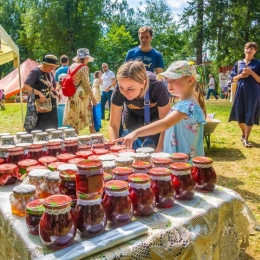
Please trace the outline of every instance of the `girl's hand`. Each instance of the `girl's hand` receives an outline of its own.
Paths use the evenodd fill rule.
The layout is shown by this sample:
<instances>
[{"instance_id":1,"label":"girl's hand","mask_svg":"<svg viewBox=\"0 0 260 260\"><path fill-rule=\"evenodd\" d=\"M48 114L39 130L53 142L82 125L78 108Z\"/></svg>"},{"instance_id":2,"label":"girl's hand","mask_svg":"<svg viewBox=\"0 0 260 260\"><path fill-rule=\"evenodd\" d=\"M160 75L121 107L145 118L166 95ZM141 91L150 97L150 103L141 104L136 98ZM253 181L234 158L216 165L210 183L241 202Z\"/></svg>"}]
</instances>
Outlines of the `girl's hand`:
<instances>
[{"instance_id":1,"label":"girl's hand","mask_svg":"<svg viewBox=\"0 0 260 260\"><path fill-rule=\"evenodd\" d=\"M133 144L133 143L138 137L136 131L133 131L133 132L129 134L124 137L118 139L113 142L122 142L122 144L126 146L128 148L132 148Z\"/></svg>"},{"instance_id":2,"label":"girl's hand","mask_svg":"<svg viewBox=\"0 0 260 260\"><path fill-rule=\"evenodd\" d=\"M240 74L240 78L246 78L250 75L247 73L246 73L244 71Z\"/></svg>"},{"instance_id":3,"label":"girl's hand","mask_svg":"<svg viewBox=\"0 0 260 260\"><path fill-rule=\"evenodd\" d=\"M245 73L249 75L252 75L252 71L250 67L247 67L243 69L243 73Z\"/></svg>"}]
</instances>

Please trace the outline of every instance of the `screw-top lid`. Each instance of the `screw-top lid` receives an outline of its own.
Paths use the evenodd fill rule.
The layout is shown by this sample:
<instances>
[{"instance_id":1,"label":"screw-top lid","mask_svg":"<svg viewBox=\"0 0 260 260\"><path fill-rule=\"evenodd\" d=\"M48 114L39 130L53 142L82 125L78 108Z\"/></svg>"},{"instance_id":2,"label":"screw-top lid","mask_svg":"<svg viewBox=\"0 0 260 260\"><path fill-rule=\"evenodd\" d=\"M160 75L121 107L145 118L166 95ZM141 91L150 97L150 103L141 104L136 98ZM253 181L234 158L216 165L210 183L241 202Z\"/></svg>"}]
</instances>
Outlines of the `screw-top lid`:
<instances>
[{"instance_id":1,"label":"screw-top lid","mask_svg":"<svg viewBox=\"0 0 260 260\"><path fill-rule=\"evenodd\" d=\"M96 133L94 134L90 134L90 136L92 139L99 138L103 138L103 134Z\"/></svg>"},{"instance_id":2,"label":"screw-top lid","mask_svg":"<svg viewBox=\"0 0 260 260\"><path fill-rule=\"evenodd\" d=\"M54 130L50 132L52 133L50 134L62 134L64 132L60 130Z\"/></svg>"},{"instance_id":3,"label":"screw-top lid","mask_svg":"<svg viewBox=\"0 0 260 260\"><path fill-rule=\"evenodd\" d=\"M113 180L111 181L107 181L109 182L105 183L105 189L111 191L123 191L128 189L128 183L125 181L117 180Z\"/></svg>"},{"instance_id":4,"label":"screw-top lid","mask_svg":"<svg viewBox=\"0 0 260 260\"><path fill-rule=\"evenodd\" d=\"M43 144L38 144L35 143L31 144L28 148L29 150L33 150L42 149L43 148Z\"/></svg>"},{"instance_id":5,"label":"screw-top lid","mask_svg":"<svg viewBox=\"0 0 260 260\"><path fill-rule=\"evenodd\" d=\"M65 208L70 206L71 204L72 198L66 195L57 194L59 195L52 195L48 197L44 200L43 204L45 208L50 209L56 210Z\"/></svg>"},{"instance_id":6,"label":"screw-top lid","mask_svg":"<svg viewBox=\"0 0 260 260\"><path fill-rule=\"evenodd\" d=\"M152 164L150 162L140 161L136 161L132 164L133 168L143 168L148 169L152 168Z\"/></svg>"},{"instance_id":7,"label":"screw-top lid","mask_svg":"<svg viewBox=\"0 0 260 260\"><path fill-rule=\"evenodd\" d=\"M60 178L67 181L75 181L77 169L77 166L74 164L63 164L59 166L58 167L58 171L60 171Z\"/></svg>"},{"instance_id":8,"label":"screw-top lid","mask_svg":"<svg viewBox=\"0 0 260 260\"><path fill-rule=\"evenodd\" d=\"M105 149L105 144L103 143L96 143L92 144L92 149Z\"/></svg>"},{"instance_id":9,"label":"screw-top lid","mask_svg":"<svg viewBox=\"0 0 260 260\"><path fill-rule=\"evenodd\" d=\"M22 135L21 138L21 139L28 138L33 138L33 135L31 134L24 134L26 135Z\"/></svg>"},{"instance_id":10,"label":"screw-top lid","mask_svg":"<svg viewBox=\"0 0 260 260\"><path fill-rule=\"evenodd\" d=\"M210 158L208 157L204 157L200 156L202 157L194 157L192 160L193 163L198 164L212 164L213 162L214 161Z\"/></svg>"},{"instance_id":11,"label":"screw-top lid","mask_svg":"<svg viewBox=\"0 0 260 260\"><path fill-rule=\"evenodd\" d=\"M0 140L2 136L11 135L10 133L0 133ZM28 132L24 133L27 134L27 133Z\"/></svg>"},{"instance_id":12,"label":"screw-top lid","mask_svg":"<svg viewBox=\"0 0 260 260\"><path fill-rule=\"evenodd\" d=\"M36 187L34 185L26 184L21 184L13 188L13 190L12 190L14 194L19 195L27 195L32 194L36 192Z\"/></svg>"},{"instance_id":13,"label":"screw-top lid","mask_svg":"<svg viewBox=\"0 0 260 260\"><path fill-rule=\"evenodd\" d=\"M150 170L149 172L151 176L170 176L172 175L172 171L170 169L162 167L159 167L151 169Z\"/></svg>"},{"instance_id":14,"label":"screw-top lid","mask_svg":"<svg viewBox=\"0 0 260 260\"><path fill-rule=\"evenodd\" d=\"M48 169L35 169L31 171L28 174L29 179L43 179L48 172L49 174L50 170Z\"/></svg>"},{"instance_id":15,"label":"screw-top lid","mask_svg":"<svg viewBox=\"0 0 260 260\"><path fill-rule=\"evenodd\" d=\"M86 159L90 156L93 155L92 151L78 151L76 154L77 157Z\"/></svg>"},{"instance_id":16,"label":"screw-top lid","mask_svg":"<svg viewBox=\"0 0 260 260\"><path fill-rule=\"evenodd\" d=\"M52 171L50 172L45 174L45 180L51 182L56 182L60 180L59 171Z\"/></svg>"},{"instance_id":17,"label":"screw-top lid","mask_svg":"<svg viewBox=\"0 0 260 260\"><path fill-rule=\"evenodd\" d=\"M32 135L43 132L42 130L32 130L31 133Z\"/></svg>"},{"instance_id":18,"label":"screw-top lid","mask_svg":"<svg viewBox=\"0 0 260 260\"><path fill-rule=\"evenodd\" d=\"M18 147L22 147L26 149L28 149L28 147L32 144L30 143L17 143L16 146Z\"/></svg>"},{"instance_id":19,"label":"screw-top lid","mask_svg":"<svg viewBox=\"0 0 260 260\"><path fill-rule=\"evenodd\" d=\"M59 127L58 130L65 131L63 130L68 129L68 127L64 126L63 127Z\"/></svg>"},{"instance_id":20,"label":"screw-top lid","mask_svg":"<svg viewBox=\"0 0 260 260\"><path fill-rule=\"evenodd\" d=\"M53 128L48 128L50 129L46 129L45 132L47 132L49 134L53 131L57 130Z\"/></svg>"},{"instance_id":21,"label":"screw-top lid","mask_svg":"<svg viewBox=\"0 0 260 260\"><path fill-rule=\"evenodd\" d=\"M80 162L86 160L83 158L75 158L71 159L67 162L70 164L76 164Z\"/></svg>"},{"instance_id":22,"label":"screw-top lid","mask_svg":"<svg viewBox=\"0 0 260 260\"><path fill-rule=\"evenodd\" d=\"M38 215L42 215L44 212L43 199L38 199L30 202L26 205L26 209L29 214Z\"/></svg>"},{"instance_id":23,"label":"screw-top lid","mask_svg":"<svg viewBox=\"0 0 260 260\"><path fill-rule=\"evenodd\" d=\"M75 133L75 129L73 128L68 128L64 130L64 132L68 133L72 132L70 133Z\"/></svg>"},{"instance_id":24,"label":"screw-top lid","mask_svg":"<svg viewBox=\"0 0 260 260\"><path fill-rule=\"evenodd\" d=\"M16 136L19 137L22 135L27 134L27 132L18 132L17 131Z\"/></svg>"},{"instance_id":25,"label":"screw-top lid","mask_svg":"<svg viewBox=\"0 0 260 260\"><path fill-rule=\"evenodd\" d=\"M136 160L141 160L139 161L144 160L150 161L149 160L151 159L151 155L148 153L135 153L134 156L135 161Z\"/></svg>"},{"instance_id":26,"label":"screw-top lid","mask_svg":"<svg viewBox=\"0 0 260 260\"><path fill-rule=\"evenodd\" d=\"M61 145L64 141L61 139L52 139L51 141L50 139L47 145L48 146L54 146Z\"/></svg>"},{"instance_id":27,"label":"screw-top lid","mask_svg":"<svg viewBox=\"0 0 260 260\"><path fill-rule=\"evenodd\" d=\"M129 176L128 177L129 182L134 183L140 183L138 184L146 183L150 182L151 179L149 175L140 173L136 173L138 174L133 174Z\"/></svg>"},{"instance_id":28,"label":"screw-top lid","mask_svg":"<svg viewBox=\"0 0 260 260\"><path fill-rule=\"evenodd\" d=\"M0 138L3 140L8 139L6 140L12 139L10 140L14 139L14 136L12 135L5 135Z\"/></svg>"},{"instance_id":29,"label":"screw-top lid","mask_svg":"<svg viewBox=\"0 0 260 260\"><path fill-rule=\"evenodd\" d=\"M40 132L35 135L37 136L47 136L49 134L46 132Z\"/></svg>"},{"instance_id":30,"label":"screw-top lid","mask_svg":"<svg viewBox=\"0 0 260 260\"><path fill-rule=\"evenodd\" d=\"M77 167L83 170L93 170L97 168L101 168L102 166L102 162L99 160L87 160L89 159L82 161L77 164Z\"/></svg>"}]
</instances>

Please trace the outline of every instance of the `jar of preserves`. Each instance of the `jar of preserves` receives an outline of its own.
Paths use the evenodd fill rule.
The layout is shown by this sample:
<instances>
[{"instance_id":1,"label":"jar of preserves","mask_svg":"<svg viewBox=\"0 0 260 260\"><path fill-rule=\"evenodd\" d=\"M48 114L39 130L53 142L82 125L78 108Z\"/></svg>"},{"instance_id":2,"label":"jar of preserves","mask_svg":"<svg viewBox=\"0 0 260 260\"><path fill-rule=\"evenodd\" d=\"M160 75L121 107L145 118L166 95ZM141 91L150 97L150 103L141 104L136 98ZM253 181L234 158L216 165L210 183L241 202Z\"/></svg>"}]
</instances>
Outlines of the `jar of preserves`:
<instances>
[{"instance_id":1,"label":"jar of preserves","mask_svg":"<svg viewBox=\"0 0 260 260\"><path fill-rule=\"evenodd\" d=\"M33 142L33 135L31 134L24 134L26 135L21 135L21 143L28 143L32 144Z\"/></svg>"},{"instance_id":2,"label":"jar of preserves","mask_svg":"<svg viewBox=\"0 0 260 260\"><path fill-rule=\"evenodd\" d=\"M53 128L48 128L50 129L46 129L45 132L47 132L49 139L51 135L51 132L57 130Z\"/></svg>"},{"instance_id":3,"label":"jar of preserves","mask_svg":"<svg viewBox=\"0 0 260 260\"><path fill-rule=\"evenodd\" d=\"M12 163L16 164L20 161L24 159L25 159L24 153L24 149L21 147L16 147L12 148L9 148L8 151L8 156L6 160L7 163Z\"/></svg>"},{"instance_id":4,"label":"jar of preserves","mask_svg":"<svg viewBox=\"0 0 260 260\"><path fill-rule=\"evenodd\" d=\"M57 158L53 156L45 156L41 157L39 160L38 158L38 162L40 165L44 165L46 166L50 164L50 163L57 162Z\"/></svg>"},{"instance_id":5,"label":"jar of preserves","mask_svg":"<svg viewBox=\"0 0 260 260\"><path fill-rule=\"evenodd\" d=\"M44 212L43 200L42 199L38 199L30 202L26 205L26 213L27 211L26 218L26 222L29 233L33 235L39 235L39 225L41 217Z\"/></svg>"},{"instance_id":6,"label":"jar of preserves","mask_svg":"<svg viewBox=\"0 0 260 260\"><path fill-rule=\"evenodd\" d=\"M5 163L5 160L1 158L0 159L0 165Z\"/></svg>"},{"instance_id":7,"label":"jar of preserves","mask_svg":"<svg viewBox=\"0 0 260 260\"><path fill-rule=\"evenodd\" d=\"M128 177L130 197L133 205L134 210L134 214L140 216L146 216L150 215L154 212L155 202L155 198L153 192L151 188L151 179L149 175L145 174L133 174Z\"/></svg>"},{"instance_id":8,"label":"jar of preserves","mask_svg":"<svg viewBox=\"0 0 260 260\"><path fill-rule=\"evenodd\" d=\"M49 141L49 137L47 132L40 132L42 133L37 133L34 139L34 142L45 141L49 142L47 141Z\"/></svg>"},{"instance_id":9,"label":"jar of preserves","mask_svg":"<svg viewBox=\"0 0 260 260\"><path fill-rule=\"evenodd\" d=\"M63 140L59 139L53 139L53 140L48 142L47 147L47 155L56 157L58 155L65 152L64 147Z\"/></svg>"},{"instance_id":10,"label":"jar of preserves","mask_svg":"<svg viewBox=\"0 0 260 260\"><path fill-rule=\"evenodd\" d=\"M90 151L92 147L91 145L83 145L78 147L78 151Z\"/></svg>"},{"instance_id":11,"label":"jar of preserves","mask_svg":"<svg viewBox=\"0 0 260 260\"><path fill-rule=\"evenodd\" d=\"M133 155L134 159L135 162L139 161L146 162L150 162L151 160L151 155L148 153L136 153Z\"/></svg>"},{"instance_id":12,"label":"jar of preserves","mask_svg":"<svg viewBox=\"0 0 260 260\"><path fill-rule=\"evenodd\" d=\"M114 146L114 142L105 141L104 144L104 148L110 150L111 146Z\"/></svg>"},{"instance_id":13,"label":"jar of preserves","mask_svg":"<svg viewBox=\"0 0 260 260\"><path fill-rule=\"evenodd\" d=\"M88 159L89 156L93 155L92 151L79 151L76 153L76 157L86 159Z\"/></svg>"},{"instance_id":14,"label":"jar of preserves","mask_svg":"<svg viewBox=\"0 0 260 260\"><path fill-rule=\"evenodd\" d=\"M173 153L172 155L171 153L171 158L174 163L177 162L189 163L188 162L188 160L189 156L187 154L183 153Z\"/></svg>"},{"instance_id":15,"label":"jar of preserves","mask_svg":"<svg viewBox=\"0 0 260 260\"><path fill-rule=\"evenodd\" d=\"M28 173L28 179L29 184L33 185L36 187L36 191L38 192L39 195L41 193L40 186L44 181L45 177L46 174L50 172L50 170L48 169L34 169Z\"/></svg>"},{"instance_id":16,"label":"jar of preserves","mask_svg":"<svg viewBox=\"0 0 260 260\"><path fill-rule=\"evenodd\" d=\"M135 160L131 157L117 157L115 160L117 168L118 167L132 167L132 165L134 161Z\"/></svg>"},{"instance_id":17,"label":"jar of preserves","mask_svg":"<svg viewBox=\"0 0 260 260\"><path fill-rule=\"evenodd\" d=\"M93 161L89 160L85 160L83 161L78 163L77 165L78 171L76 175L76 186L77 192L88 194L93 193L98 193L96 192L102 193L103 189L103 173L102 162L98 160Z\"/></svg>"},{"instance_id":18,"label":"jar of preserves","mask_svg":"<svg viewBox=\"0 0 260 260\"><path fill-rule=\"evenodd\" d=\"M62 126L64 127L59 127L58 130L61 130L63 132L65 132L63 131L69 128L70 127Z\"/></svg>"},{"instance_id":19,"label":"jar of preserves","mask_svg":"<svg viewBox=\"0 0 260 260\"><path fill-rule=\"evenodd\" d=\"M50 171L57 171L58 170L58 166L64 164L64 162L60 162L56 161L58 162L53 162L48 164L47 166Z\"/></svg>"},{"instance_id":20,"label":"jar of preserves","mask_svg":"<svg viewBox=\"0 0 260 260\"><path fill-rule=\"evenodd\" d=\"M191 175L191 165L187 163L184 163L180 162L178 163L172 163L170 167L172 171L172 179L173 183L176 193L176 198L178 199L189 200L193 198L195 193L195 187L196 183L192 176Z\"/></svg>"},{"instance_id":21,"label":"jar of preserves","mask_svg":"<svg viewBox=\"0 0 260 260\"><path fill-rule=\"evenodd\" d=\"M138 153L147 153L151 154L154 153L154 148L148 147L142 147L140 148L139 148L135 151Z\"/></svg>"},{"instance_id":22,"label":"jar of preserves","mask_svg":"<svg viewBox=\"0 0 260 260\"><path fill-rule=\"evenodd\" d=\"M128 178L132 173L133 175L133 172L131 168L129 167L117 167L112 170L113 175L113 179L116 180L120 180L127 181L128 183Z\"/></svg>"},{"instance_id":23,"label":"jar of preserves","mask_svg":"<svg viewBox=\"0 0 260 260\"><path fill-rule=\"evenodd\" d=\"M92 144L92 149L105 149L105 144L103 143L94 143L96 144ZM108 149L107 150L108 152Z\"/></svg>"},{"instance_id":24,"label":"jar of preserves","mask_svg":"<svg viewBox=\"0 0 260 260\"><path fill-rule=\"evenodd\" d=\"M97 155L101 156L99 155L104 155L108 153L108 150L106 149L93 149L92 152L93 150L93 154Z\"/></svg>"},{"instance_id":25,"label":"jar of preserves","mask_svg":"<svg viewBox=\"0 0 260 260\"><path fill-rule=\"evenodd\" d=\"M103 168L104 172L108 173L112 173L112 171L115 167L116 169L116 165L114 161L102 161L103 165Z\"/></svg>"},{"instance_id":26,"label":"jar of preserves","mask_svg":"<svg viewBox=\"0 0 260 260\"><path fill-rule=\"evenodd\" d=\"M51 132L50 136L50 140L57 139L63 139L64 141L64 135L62 130L55 130Z\"/></svg>"},{"instance_id":27,"label":"jar of preserves","mask_svg":"<svg viewBox=\"0 0 260 260\"><path fill-rule=\"evenodd\" d=\"M205 157L195 157L192 159L193 163L192 175L196 183L196 190L204 192L211 192L214 190L216 183L216 173L213 167L212 166L213 161L211 158Z\"/></svg>"},{"instance_id":28,"label":"jar of preserves","mask_svg":"<svg viewBox=\"0 0 260 260\"><path fill-rule=\"evenodd\" d=\"M1 141L2 136L10 136L12 134L10 133L0 133L0 143ZM27 132L26 133L27 135Z\"/></svg>"},{"instance_id":29,"label":"jar of preserves","mask_svg":"<svg viewBox=\"0 0 260 260\"><path fill-rule=\"evenodd\" d=\"M32 130L31 133L33 137L33 140L35 138L37 133L41 133L44 131L40 130Z\"/></svg>"},{"instance_id":30,"label":"jar of preserves","mask_svg":"<svg viewBox=\"0 0 260 260\"><path fill-rule=\"evenodd\" d=\"M104 172L104 179L103 177L104 183L105 183L112 180L113 178L112 174L110 173L108 173Z\"/></svg>"},{"instance_id":31,"label":"jar of preserves","mask_svg":"<svg viewBox=\"0 0 260 260\"><path fill-rule=\"evenodd\" d=\"M174 204L175 196L175 192L171 177L172 174L170 169L164 168L156 167L158 168L154 168L149 171L152 180L151 187L155 196L156 206L160 208L169 208L173 206Z\"/></svg>"},{"instance_id":32,"label":"jar of preserves","mask_svg":"<svg viewBox=\"0 0 260 260\"><path fill-rule=\"evenodd\" d=\"M128 187L128 183L124 181L118 180L114 180L107 182L105 185L105 195L103 201L103 205L105 209L107 217L107 220L111 221L112 226L122 226L129 223L131 221L133 214L133 208L129 195Z\"/></svg>"},{"instance_id":33,"label":"jar of preserves","mask_svg":"<svg viewBox=\"0 0 260 260\"><path fill-rule=\"evenodd\" d=\"M123 149L118 151L119 154L122 153L130 153L135 154L135 150L133 149ZM120 156L121 155L119 155L119 156Z\"/></svg>"},{"instance_id":34,"label":"jar of preserves","mask_svg":"<svg viewBox=\"0 0 260 260\"><path fill-rule=\"evenodd\" d=\"M77 227L80 232L82 237L88 238L96 236L104 232L107 222L107 221L104 209L102 205L102 201L101 194L99 193L88 194L78 193L77 196L78 198L76 207L74 211L75 217L76 217Z\"/></svg>"},{"instance_id":35,"label":"jar of preserves","mask_svg":"<svg viewBox=\"0 0 260 260\"><path fill-rule=\"evenodd\" d=\"M93 161L99 160L99 156L101 155L92 155L88 157L88 160Z\"/></svg>"},{"instance_id":36,"label":"jar of preserves","mask_svg":"<svg viewBox=\"0 0 260 260\"><path fill-rule=\"evenodd\" d=\"M24 159L26 160L19 161L18 164L19 172L21 175L25 175L26 173L26 169L29 167L33 166L38 165L38 162L36 160L30 159Z\"/></svg>"},{"instance_id":37,"label":"jar of preserves","mask_svg":"<svg viewBox=\"0 0 260 260\"><path fill-rule=\"evenodd\" d=\"M21 141L21 137L20 139L21 135L27 134L27 132L18 132L15 134L16 138L16 143L20 143Z\"/></svg>"},{"instance_id":38,"label":"jar of preserves","mask_svg":"<svg viewBox=\"0 0 260 260\"><path fill-rule=\"evenodd\" d=\"M0 167L0 185L4 186L9 185L13 185L16 181L16 179L20 177L19 171L17 165L13 164L9 164L5 163L7 164L1 164Z\"/></svg>"},{"instance_id":39,"label":"jar of preserves","mask_svg":"<svg viewBox=\"0 0 260 260\"><path fill-rule=\"evenodd\" d=\"M60 180L59 173L58 171L54 171L52 172L47 173L46 172L44 181L40 186L40 191L41 189L40 198L42 198L43 199L49 197L49 196L59 194L59 182Z\"/></svg>"},{"instance_id":40,"label":"jar of preserves","mask_svg":"<svg viewBox=\"0 0 260 260\"><path fill-rule=\"evenodd\" d=\"M104 139L103 134L99 134L95 133L96 134L90 134L92 145L94 144L98 144L98 143L102 144L104 143Z\"/></svg>"},{"instance_id":41,"label":"jar of preserves","mask_svg":"<svg viewBox=\"0 0 260 260\"><path fill-rule=\"evenodd\" d=\"M87 145L91 146L92 144L90 135L82 135L78 137L79 139L79 145L82 146Z\"/></svg>"},{"instance_id":42,"label":"jar of preserves","mask_svg":"<svg viewBox=\"0 0 260 260\"><path fill-rule=\"evenodd\" d=\"M18 143L17 142L16 147L24 148L23 149L24 158L27 158L28 157L29 147L31 144L32 143Z\"/></svg>"},{"instance_id":43,"label":"jar of preserves","mask_svg":"<svg viewBox=\"0 0 260 260\"><path fill-rule=\"evenodd\" d=\"M68 163L69 160L72 159L76 158L76 155L69 153L65 153L63 154L57 155L57 157L58 161L66 163Z\"/></svg>"},{"instance_id":44,"label":"jar of preserves","mask_svg":"<svg viewBox=\"0 0 260 260\"><path fill-rule=\"evenodd\" d=\"M43 156L45 155L44 149L44 145L40 144L31 144L28 148L28 153L27 157L31 159L37 160Z\"/></svg>"},{"instance_id":45,"label":"jar of preserves","mask_svg":"<svg viewBox=\"0 0 260 260\"><path fill-rule=\"evenodd\" d=\"M78 150L78 142L79 142L77 137L73 137L69 138L65 138L64 145L65 143L65 149L67 153L76 154L76 153Z\"/></svg>"},{"instance_id":46,"label":"jar of preserves","mask_svg":"<svg viewBox=\"0 0 260 260\"><path fill-rule=\"evenodd\" d=\"M157 153L152 153L151 156L152 159L157 158L171 158L171 155L168 153L163 152L159 152Z\"/></svg>"},{"instance_id":47,"label":"jar of preserves","mask_svg":"<svg viewBox=\"0 0 260 260\"><path fill-rule=\"evenodd\" d=\"M1 139L2 145L15 145L15 137L11 135L6 136L8 135L4 136L2 136Z\"/></svg>"},{"instance_id":48,"label":"jar of preserves","mask_svg":"<svg viewBox=\"0 0 260 260\"><path fill-rule=\"evenodd\" d=\"M6 164L7 160L7 159L9 155L8 150L12 148L16 148L15 147L14 145L1 145L0 148L0 157L2 160L3 158Z\"/></svg>"},{"instance_id":49,"label":"jar of preserves","mask_svg":"<svg viewBox=\"0 0 260 260\"><path fill-rule=\"evenodd\" d=\"M77 136L76 132L74 128L69 128L64 130L64 134L65 138L78 137L78 134Z\"/></svg>"},{"instance_id":50,"label":"jar of preserves","mask_svg":"<svg viewBox=\"0 0 260 260\"><path fill-rule=\"evenodd\" d=\"M106 155L102 155L98 157L100 161L101 160L102 162L107 161L113 161L118 157L116 155L112 154L104 154Z\"/></svg>"},{"instance_id":51,"label":"jar of preserves","mask_svg":"<svg viewBox=\"0 0 260 260\"><path fill-rule=\"evenodd\" d=\"M118 154L118 157L129 157L134 158L135 154L134 152L120 152L125 150L120 150Z\"/></svg>"},{"instance_id":52,"label":"jar of preserves","mask_svg":"<svg viewBox=\"0 0 260 260\"><path fill-rule=\"evenodd\" d=\"M152 164L150 162L142 161L136 161L132 164L133 172L136 173L142 173L149 174L150 169L152 169Z\"/></svg>"},{"instance_id":53,"label":"jar of preserves","mask_svg":"<svg viewBox=\"0 0 260 260\"><path fill-rule=\"evenodd\" d=\"M121 150L126 149L126 146L124 145L113 145L115 146L111 146L110 149L111 152L117 153Z\"/></svg>"},{"instance_id":54,"label":"jar of preserves","mask_svg":"<svg viewBox=\"0 0 260 260\"><path fill-rule=\"evenodd\" d=\"M26 174L27 174L31 171L35 169L47 169L49 168L43 165L34 165L36 166L31 166L26 169Z\"/></svg>"},{"instance_id":55,"label":"jar of preserves","mask_svg":"<svg viewBox=\"0 0 260 260\"><path fill-rule=\"evenodd\" d=\"M172 163L172 160L169 158L161 158L155 157L157 158L153 158L152 161L153 167L162 167L169 168Z\"/></svg>"},{"instance_id":56,"label":"jar of preserves","mask_svg":"<svg viewBox=\"0 0 260 260\"><path fill-rule=\"evenodd\" d=\"M64 195L54 195L45 199L43 203L45 210L40 220L39 234L43 244L48 248L52 250L59 250L68 246L72 244L73 241L76 234L76 222L74 216L71 211L71 197Z\"/></svg>"},{"instance_id":57,"label":"jar of preserves","mask_svg":"<svg viewBox=\"0 0 260 260\"><path fill-rule=\"evenodd\" d=\"M67 162L70 164L76 164L80 162L86 160L82 158L74 158L72 159L71 159Z\"/></svg>"},{"instance_id":58,"label":"jar of preserves","mask_svg":"<svg viewBox=\"0 0 260 260\"><path fill-rule=\"evenodd\" d=\"M26 184L22 184L13 188L12 193L9 198L10 199L11 209L12 213L22 217L26 215L26 204L38 198L38 194L36 192L36 188L34 185Z\"/></svg>"}]
</instances>

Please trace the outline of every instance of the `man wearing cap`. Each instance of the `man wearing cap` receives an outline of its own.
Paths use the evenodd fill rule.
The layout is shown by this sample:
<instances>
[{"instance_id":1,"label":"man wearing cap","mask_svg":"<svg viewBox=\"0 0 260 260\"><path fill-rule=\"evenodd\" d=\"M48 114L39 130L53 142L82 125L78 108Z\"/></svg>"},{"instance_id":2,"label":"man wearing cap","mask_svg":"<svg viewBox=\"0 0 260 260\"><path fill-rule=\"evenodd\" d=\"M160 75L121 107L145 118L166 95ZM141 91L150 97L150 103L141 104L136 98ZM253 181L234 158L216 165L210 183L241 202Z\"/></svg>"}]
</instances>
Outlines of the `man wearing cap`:
<instances>
[{"instance_id":1,"label":"man wearing cap","mask_svg":"<svg viewBox=\"0 0 260 260\"><path fill-rule=\"evenodd\" d=\"M60 61L61 67L56 70L55 77L55 82L58 82L59 80L59 76L62 74L66 74L68 73L69 63L69 59L66 55L62 55L60 58Z\"/></svg>"},{"instance_id":2,"label":"man wearing cap","mask_svg":"<svg viewBox=\"0 0 260 260\"><path fill-rule=\"evenodd\" d=\"M109 109L109 114L107 120L109 120L110 116L111 98L114 88L114 87L116 84L116 78L114 72L110 71L107 63L103 63L102 66L103 73L101 77L101 92L102 90L101 99L101 119L105 119L105 106L108 101Z\"/></svg>"}]
</instances>

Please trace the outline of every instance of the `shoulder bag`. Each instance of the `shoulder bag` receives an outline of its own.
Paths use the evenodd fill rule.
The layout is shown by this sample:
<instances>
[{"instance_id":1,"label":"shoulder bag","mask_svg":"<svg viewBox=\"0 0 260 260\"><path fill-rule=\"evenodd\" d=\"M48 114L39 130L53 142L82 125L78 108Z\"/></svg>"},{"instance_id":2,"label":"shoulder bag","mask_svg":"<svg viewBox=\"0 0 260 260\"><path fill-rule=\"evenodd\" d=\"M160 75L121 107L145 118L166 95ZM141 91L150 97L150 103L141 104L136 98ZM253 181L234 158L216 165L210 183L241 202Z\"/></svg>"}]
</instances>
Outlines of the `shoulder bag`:
<instances>
[{"instance_id":1,"label":"shoulder bag","mask_svg":"<svg viewBox=\"0 0 260 260\"><path fill-rule=\"evenodd\" d=\"M38 117L38 116L35 104L35 100L34 89L32 89L32 93L28 94L27 103L27 107L25 119L24 123L24 127L26 130L30 130L34 129L37 123Z\"/></svg>"},{"instance_id":2,"label":"shoulder bag","mask_svg":"<svg viewBox=\"0 0 260 260\"><path fill-rule=\"evenodd\" d=\"M238 82L232 82L231 85L231 89L230 102L232 102L233 104L235 97L237 88ZM238 62L237 69L237 75L239 74L239 70L241 63L240 59Z\"/></svg>"}]
</instances>

